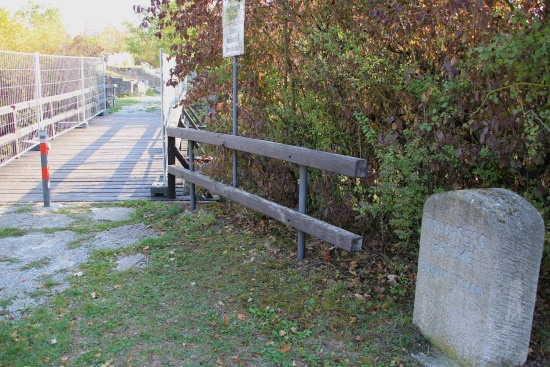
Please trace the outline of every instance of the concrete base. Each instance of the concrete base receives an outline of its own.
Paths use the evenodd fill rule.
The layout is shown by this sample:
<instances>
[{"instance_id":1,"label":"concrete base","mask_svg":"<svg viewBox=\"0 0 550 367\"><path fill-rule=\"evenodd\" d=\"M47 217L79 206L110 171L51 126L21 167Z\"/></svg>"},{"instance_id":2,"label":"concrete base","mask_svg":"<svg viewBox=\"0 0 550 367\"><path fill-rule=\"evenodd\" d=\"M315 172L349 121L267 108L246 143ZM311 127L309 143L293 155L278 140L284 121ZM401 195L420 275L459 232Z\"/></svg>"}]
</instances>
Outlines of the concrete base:
<instances>
[{"instance_id":1,"label":"concrete base","mask_svg":"<svg viewBox=\"0 0 550 367\"><path fill-rule=\"evenodd\" d=\"M164 181L160 180L158 180L153 183L151 187L151 197L167 197L168 195L168 183Z\"/></svg>"}]
</instances>

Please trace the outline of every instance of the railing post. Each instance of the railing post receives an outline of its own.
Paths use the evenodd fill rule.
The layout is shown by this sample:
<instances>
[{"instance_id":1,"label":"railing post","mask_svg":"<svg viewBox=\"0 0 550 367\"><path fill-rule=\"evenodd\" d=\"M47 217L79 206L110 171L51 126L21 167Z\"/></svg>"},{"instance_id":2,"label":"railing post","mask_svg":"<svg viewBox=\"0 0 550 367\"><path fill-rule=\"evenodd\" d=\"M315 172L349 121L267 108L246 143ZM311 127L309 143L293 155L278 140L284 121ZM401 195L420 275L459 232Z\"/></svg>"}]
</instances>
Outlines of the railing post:
<instances>
[{"instance_id":1,"label":"railing post","mask_svg":"<svg viewBox=\"0 0 550 367\"><path fill-rule=\"evenodd\" d=\"M306 215L307 209L307 195L308 167L302 165L300 166L299 199L299 212ZM305 259L305 245L306 233L302 231L298 231L298 259Z\"/></svg>"},{"instance_id":2,"label":"railing post","mask_svg":"<svg viewBox=\"0 0 550 367\"><path fill-rule=\"evenodd\" d=\"M82 121L85 123L81 125L83 126L81 127L86 127L87 122L86 121L86 109L85 88L85 80L84 61L84 57L83 54L80 58L81 62L81 83L82 91L81 95L82 101Z\"/></svg>"},{"instance_id":3,"label":"railing post","mask_svg":"<svg viewBox=\"0 0 550 367\"><path fill-rule=\"evenodd\" d=\"M24 149L20 141L17 119L17 111L15 107L11 107L13 108L12 116L13 114L13 128L15 139L14 143L15 147L15 156L19 155L20 151Z\"/></svg>"},{"instance_id":4,"label":"railing post","mask_svg":"<svg viewBox=\"0 0 550 367\"><path fill-rule=\"evenodd\" d=\"M37 112L36 110L37 117L38 129L41 130L42 128L42 123L43 115L41 98L42 100L42 84L41 79L40 60L40 56L38 52L34 53L35 67L35 96L37 103Z\"/></svg>"},{"instance_id":5,"label":"railing post","mask_svg":"<svg viewBox=\"0 0 550 367\"><path fill-rule=\"evenodd\" d=\"M41 159L42 179L43 193L44 207L50 207L51 202L50 191L50 178L48 162L48 155L47 130L39 130L40 145Z\"/></svg>"},{"instance_id":6,"label":"railing post","mask_svg":"<svg viewBox=\"0 0 550 367\"><path fill-rule=\"evenodd\" d=\"M164 55L163 50L164 49L160 48L160 70L161 92L161 113L162 135L163 157L163 182L167 180L167 158L166 137L166 127L168 123L166 116L167 112L165 108L165 94L164 71Z\"/></svg>"},{"instance_id":7,"label":"railing post","mask_svg":"<svg viewBox=\"0 0 550 367\"><path fill-rule=\"evenodd\" d=\"M194 161L194 141L190 140L189 141L188 147L189 153L188 151L189 163L189 168L191 172L195 172ZM190 189L190 201L191 209L192 211L196 210L196 203L195 188L195 184L191 182Z\"/></svg>"},{"instance_id":8,"label":"railing post","mask_svg":"<svg viewBox=\"0 0 550 367\"><path fill-rule=\"evenodd\" d=\"M102 58L102 62L103 76L102 74L103 79L104 99L104 114L107 114L108 112L107 96L106 77L106 69L105 54Z\"/></svg>"},{"instance_id":9,"label":"railing post","mask_svg":"<svg viewBox=\"0 0 550 367\"><path fill-rule=\"evenodd\" d=\"M174 165L176 159L174 150L176 149L175 138L176 137L168 136L167 140L168 148L167 146L168 157L167 161L168 165ZM168 199L176 199L176 179L174 175L168 173Z\"/></svg>"}]
</instances>

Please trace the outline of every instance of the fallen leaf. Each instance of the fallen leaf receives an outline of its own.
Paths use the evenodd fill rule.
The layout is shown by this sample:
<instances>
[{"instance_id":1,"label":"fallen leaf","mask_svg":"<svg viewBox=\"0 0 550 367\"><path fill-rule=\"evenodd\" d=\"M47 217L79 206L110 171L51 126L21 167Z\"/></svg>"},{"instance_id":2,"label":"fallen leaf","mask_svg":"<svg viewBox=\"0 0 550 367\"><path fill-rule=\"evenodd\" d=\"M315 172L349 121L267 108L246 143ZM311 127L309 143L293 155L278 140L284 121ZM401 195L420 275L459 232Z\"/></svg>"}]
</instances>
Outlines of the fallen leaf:
<instances>
[{"instance_id":1,"label":"fallen leaf","mask_svg":"<svg viewBox=\"0 0 550 367\"><path fill-rule=\"evenodd\" d=\"M43 358L43 361L46 363L48 363L52 360L48 357L44 357L46 358Z\"/></svg>"},{"instance_id":2,"label":"fallen leaf","mask_svg":"<svg viewBox=\"0 0 550 367\"><path fill-rule=\"evenodd\" d=\"M177 259L175 258L169 258L168 261L171 262L175 261Z\"/></svg>"},{"instance_id":3,"label":"fallen leaf","mask_svg":"<svg viewBox=\"0 0 550 367\"><path fill-rule=\"evenodd\" d=\"M350 265L350 270L354 270L354 269L358 268L359 264L360 263L356 260L355 260L351 262Z\"/></svg>"},{"instance_id":4,"label":"fallen leaf","mask_svg":"<svg viewBox=\"0 0 550 367\"><path fill-rule=\"evenodd\" d=\"M296 327L291 327L290 330L293 334L296 334L298 330L297 329Z\"/></svg>"},{"instance_id":5,"label":"fallen leaf","mask_svg":"<svg viewBox=\"0 0 550 367\"><path fill-rule=\"evenodd\" d=\"M281 348L277 350L278 352L283 354L287 353L291 350L291 346L286 344L287 343L283 343L281 346Z\"/></svg>"},{"instance_id":6,"label":"fallen leaf","mask_svg":"<svg viewBox=\"0 0 550 367\"><path fill-rule=\"evenodd\" d=\"M249 298L247 302L250 303L253 301L253 298Z\"/></svg>"},{"instance_id":7,"label":"fallen leaf","mask_svg":"<svg viewBox=\"0 0 550 367\"><path fill-rule=\"evenodd\" d=\"M63 364L68 363L69 361L69 357L63 356L60 358L60 362Z\"/></svg>"},{"instance_id":8,"label":"fallen leaf","mask_svg":"<svg viewBox=\"0 0 550 367\"><path fill-rule=\"evenodd\" d=\"M102 353L101 355L101 352L99 352L95 354L94 357L97 358L101 357Z\"/></svg>"},{"instance_id":9,"label":"fallen leaf","mask_svg":"<svg viewBox=\"0 0 550 367\"><path fill-rule=\"evenodd\" d=\"M235 301L231 298L228 298L227 301L228 303L232 303Z\"/></svg>"},{"instance_id":10,"label":"fallen leaf","mask_svg":"<svg viewBox=\"0 0 550 367\"><path fill-rule=\"evenodd\" d=\"M214 334L214 336L213 337L218 340L222 339L220 338L222 337L218 334Z\"/></svg>"},{"instance_id":11,"label":"fallen leaf","mask_svg":"<svg viewBox=\"0 0 550 367\"><path fill-rule=\"evenodd\" d=\"M173 250L169 251L170 256L171 255L174 255L175 254L175 250Z\"/></svg>"},{"instance_id":12,"label":"fallen leaf","mask_svg":"<svg viewBox=\"0 0 550 367\"><path fill-rule=\"evenodd\" d=\"M279 334L282 338L283 337L288 334L287 333L285 330L280 330Z\"/></svg>"},{"instance_id":13,"label":"fallen leaf","mask_svg":"<svg viewBox=\"0 0 550 367\"><path fill-rule=\"evenodd\" d=\"M224 318L224 324L227 325L230 323L230 318L226 315Z\"/></svg>"},{"instance_id":14,"label":"fallen leaf","mask_svg":"<svg viewBox=\"0 0 550 367\"><path fill-rule=\"evenodd\" d=\"M96 299L97 297L96 293L94 292L92 292L91 295L92 299Z\"/></svg>"},{"instance_id":15,"label":"fallen leaf","mask_svg":"<svg viewBox=\"0 0 550 367\"><path fill-rule=\"evenodd\" d=\"M270 341L266 343L266 345L273 346L275 345L275 341L274 340L270 340Z\"/></svg>"},{"instance_id":16,"label":"fallen leaf","mask_svg":"<svg viewBox=\"0 0 550 367\"><path fill-rule=\"evenodd\" d=\"M146 246L142 248L142 252L140 253L145 254L150 250L150 247L148 246Z\"/></svg>"},{"instance_id":17,"label":"fallen leaf","mask_svg":"<svg viewBox=\"0 0 550 367\"><path fill-rule=\"evenodd\" d=\"M358 336L354 339L357 341L360 341L364 339L360 336Z\"/></svg>"},{"instance_id":18,"label":"fallen leaf","mask_svg":"<svg viewBox=\"0 0 550 367\"><path fill-rule=\"evenodd\" d=\"M191 286L195 286L196 284L196 282L191 282L190 284Z\"/></svg>"},{"instance_id":19,"label":"fallen leaf","mask_svg":"<svg viewBox=\"0 0 550 367\"><path fill-rule=\"evenodd\" d=\"M248 316L244 314L240 314L240 312L237 317L237 318L239 321L243 321L247 319L248 317Z\"/></svg>"},{"instance_id":20,"label":"fallen leaf","mask_svg":"<svg viewBox=\"0 0 550 367\"><path fill-rule=\"evenodd\" d=\"M38 286L37 289L43 289L45 286L42 284Z\"/></svg>"},{"instance_id":21,"label":"fallen leaf","mask_svg":"<svg viewBox=\"0 0 550 367\"><path fill-rule=\"evenodd\" d=\"M50 343L53 344L57 344L57 340L54 338L55 339L51 339Z\"/></svg>"},{"instance_id":22,"label":"fallen leaf","mask_svg":"<svg viewBox=\"0 0 550 367\"><path fill-rule=\"evenodd\" d=\"M238 356L234 356L230 358L231 362L235 363L239 363L240 361L239 357Z\"/></svg>"},{"instance_id":23,"label":"fallen leaf","mask_svg":"<svg viewBox=\"0 0 550 367\"><path fill-rule=\"evenodd\" d=\"M118 284L116 285L114 285L113 287L114 289L118 289L122 286Z\"/></svg>"}]
</instances>

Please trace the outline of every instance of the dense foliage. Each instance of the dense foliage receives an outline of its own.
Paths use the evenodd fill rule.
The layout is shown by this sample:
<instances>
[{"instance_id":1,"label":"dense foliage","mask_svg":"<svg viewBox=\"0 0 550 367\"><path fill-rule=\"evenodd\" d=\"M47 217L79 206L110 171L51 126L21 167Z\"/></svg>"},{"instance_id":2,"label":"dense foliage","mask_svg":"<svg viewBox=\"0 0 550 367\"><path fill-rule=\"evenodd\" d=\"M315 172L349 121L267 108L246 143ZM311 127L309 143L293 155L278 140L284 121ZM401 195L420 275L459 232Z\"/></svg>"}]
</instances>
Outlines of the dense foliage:
<instances>
[{"instance_id":1,"label":"dense foliage","mask_svg":"<svg viewBox=\"0 0 550 367\"><path fill-rule=\"evenodd\" d=\"M550 27L547 22L549 1L513 0L369 1L321 0L247 0L246 5L246 54L240 61L239 132L243 135L365 158L369 164L369 176L360 182L313 171L309 208L322 218L368 235L372 244L394 244L394 251L414 251L418 241L422 207L427 197L435 192L466 188L505 187L525 197L544 213L546 222L550 222L548 183L550 179L549 159L550 113ZM231 60L221 58L221 1L180 0L172 1L152 0L152 7L138 9L147 15L145 24L156 28L157 36L172 42L170 52L178 62L173 75L181 78L193 71L198 71L193 92L184 103L192 103L214 94L218 96L211 122L213 130L231 132ZM242 156L241 184L289 206L296 205L296 167L252 157ZM229 165L223 163L223 153L215 172L222 178Z\"/></svg>"}]
</instances>

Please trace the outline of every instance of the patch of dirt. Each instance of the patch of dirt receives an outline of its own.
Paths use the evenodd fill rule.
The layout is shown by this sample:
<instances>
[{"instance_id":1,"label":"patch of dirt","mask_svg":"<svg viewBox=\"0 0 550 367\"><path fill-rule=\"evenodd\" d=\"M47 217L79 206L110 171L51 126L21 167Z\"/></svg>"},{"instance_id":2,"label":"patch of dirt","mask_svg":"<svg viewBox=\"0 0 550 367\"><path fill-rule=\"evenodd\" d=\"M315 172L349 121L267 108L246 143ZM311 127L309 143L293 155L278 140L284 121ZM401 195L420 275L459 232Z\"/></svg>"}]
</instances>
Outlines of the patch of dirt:
<instances>
[{"instance_id":1,"label":"patch of dirt","mask_svg":"<svg viewBox=\"0 0 550 367\"><path fill-rule=\"evenodd\" d=\"M53 210L46 210L42 207L34 207L28 212L21 213L8 206L0 206L0 227L10 227L28 230L28 234L18 237L0 238L0 320L6 318L19 319L27 308L32 308L42 303L54 292L58 292L69 286L68 278L78 272L79 265L87 261L92 251L102 249L114 249L130 246L148 237L156 237L157 233L141 224L133 225L122 225L102 232L92 233L93 237L83 242L77 249L70 245L83 236L71 231L71 225L75 220L84 218L90 224L108 221L115 222L123 222L129 220L134 210L123 208L94 208L83 213L81 204L73 204L78 207L77 213L69 213L72 205L65 205L63 213ZM144 261L135 261L132 266L142 265ZM54 233L45 233L44 229L55 229Z\"/></svg>"}]
</instances>

